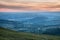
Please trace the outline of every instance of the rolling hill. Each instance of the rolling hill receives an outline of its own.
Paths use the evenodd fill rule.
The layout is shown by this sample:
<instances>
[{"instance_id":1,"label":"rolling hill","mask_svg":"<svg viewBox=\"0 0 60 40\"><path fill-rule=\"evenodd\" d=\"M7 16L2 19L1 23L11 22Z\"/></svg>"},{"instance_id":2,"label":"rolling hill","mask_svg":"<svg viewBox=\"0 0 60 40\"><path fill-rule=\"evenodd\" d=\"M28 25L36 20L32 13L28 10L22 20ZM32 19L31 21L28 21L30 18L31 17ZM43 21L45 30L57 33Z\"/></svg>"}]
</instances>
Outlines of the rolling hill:
<instances>
[{"instance_id":1,"label":"rolling hill","mask_svg":"<svg viewBox=\"0 0 60 40\"><path fill-rule=\"evenodd\" d=\"M0 27L0 40L60 40L60 36L52 35L46 35L42 34L38 35L38 34L26 33L22 32L18 32L11 30L3 28Z\"/></svg>"}]
</instances>

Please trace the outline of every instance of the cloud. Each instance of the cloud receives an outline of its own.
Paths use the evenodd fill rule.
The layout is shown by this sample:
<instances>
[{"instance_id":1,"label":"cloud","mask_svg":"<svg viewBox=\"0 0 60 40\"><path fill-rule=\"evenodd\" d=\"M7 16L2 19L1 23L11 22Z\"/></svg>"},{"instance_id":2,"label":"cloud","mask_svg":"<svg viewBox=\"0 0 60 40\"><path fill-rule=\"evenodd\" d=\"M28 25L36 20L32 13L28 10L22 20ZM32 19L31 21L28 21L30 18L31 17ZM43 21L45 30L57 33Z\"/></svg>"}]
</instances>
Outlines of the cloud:
<instances>
[{"instance_id":1,"label":"cloud","mask_svg":"<svg viewBox=\"0 0 60 40\"><path fill-rule=\"evenodd\" d=\"M36 2L38 3L34 2L22 2L19 0L0 0L0 12L2 10L3 11L2 9L6 10L4 11L8 10L13 10L11 11L15 10L16 12L16 10L21 11L21 10L25 11L29 11L27 10L31 11L32 9L32 11L36 10L40 11L40 10L53 11L60 11L60 2L59 4L60 0L59 2ZM40 1L41 1L42 0L40 0ZM19 2L18 3L18 1L19 1Z\"/></svg>"},{"instance_id":2,"label":"cloud","mask_svg":"<svg viewBox=\"0 0 60 40\"><path fill-rule=\"evenodd\" d=\"M51 6L48 8L60 8L60 5L53 5L55 6Z\"/></svg>"},{"instance_id":3,"label":"cloud","mask_svg":"<svg viewBox=\"0 0 60 40\"><path fill-rule=\"evenodd\" d=\"M2 0L0 1L11 2L59 2L59 0Z\"/></svg>"},{"instance_id":4,"label":"cloud","mask_svg":"<svg viewBox=\"0 0 60 40\"><path fill-rule=\"evenodd\" d=\"M4 8L15 9L22 9L31 8L29 6L25 7L26 6L11 6L1 5L0 3L0 8Z\"/></svg>"}]
</instances>

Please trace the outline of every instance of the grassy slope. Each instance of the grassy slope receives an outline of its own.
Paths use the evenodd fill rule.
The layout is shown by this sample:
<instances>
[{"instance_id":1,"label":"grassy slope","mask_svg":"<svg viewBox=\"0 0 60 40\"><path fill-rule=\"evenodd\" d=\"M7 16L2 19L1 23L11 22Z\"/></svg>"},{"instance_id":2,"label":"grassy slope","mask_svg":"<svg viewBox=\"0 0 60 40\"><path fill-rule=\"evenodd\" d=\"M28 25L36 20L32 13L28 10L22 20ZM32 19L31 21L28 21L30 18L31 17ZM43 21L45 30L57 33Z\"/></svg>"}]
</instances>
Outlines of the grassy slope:
<instances>
[{"instance_id":1,"label":"grassy slope","mask_svg":"<svg viewBox=\"0 0 60 40\"><path fill-rule=\"evenodd\" d=\"M48 35L41 35L43 34L39 35L29 33L17 32L10 30L2 28L0 28L0 40L60 40L60 36L56 36Z\"/></svg>"}]
</instances>

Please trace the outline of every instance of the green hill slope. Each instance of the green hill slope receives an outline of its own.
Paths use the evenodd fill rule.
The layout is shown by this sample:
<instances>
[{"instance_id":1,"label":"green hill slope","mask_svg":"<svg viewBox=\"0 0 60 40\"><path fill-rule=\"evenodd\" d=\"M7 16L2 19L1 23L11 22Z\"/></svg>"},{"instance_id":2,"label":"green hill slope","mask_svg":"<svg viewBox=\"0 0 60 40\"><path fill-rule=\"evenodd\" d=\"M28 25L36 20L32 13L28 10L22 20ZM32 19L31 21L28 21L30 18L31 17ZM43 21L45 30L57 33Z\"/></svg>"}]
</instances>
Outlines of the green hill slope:
<instances>
[{"instance_id":1,"label":"green hill slope","mask_svg":"<svg viewBox=\"0 0 60 40\"><path fill-rule=\"evenodd\" d=\"M42 35L44 34L39 35L28 33L21 32L17 32L10 30L2 28L0 28L0 40L60 40L60 36L47 35Z\"/></svg>"}]
</instances>

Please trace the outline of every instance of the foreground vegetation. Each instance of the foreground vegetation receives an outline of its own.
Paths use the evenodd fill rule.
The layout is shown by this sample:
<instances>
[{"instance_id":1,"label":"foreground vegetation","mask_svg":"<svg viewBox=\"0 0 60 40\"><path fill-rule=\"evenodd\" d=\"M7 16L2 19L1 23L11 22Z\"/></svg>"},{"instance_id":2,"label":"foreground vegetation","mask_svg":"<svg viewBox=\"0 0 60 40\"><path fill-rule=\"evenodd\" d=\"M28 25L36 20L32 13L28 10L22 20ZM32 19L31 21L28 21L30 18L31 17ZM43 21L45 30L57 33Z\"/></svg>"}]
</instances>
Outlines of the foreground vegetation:
<instances>
[{"instance_id":1,"label":"foreground vegetation","mask_svg":"<svg viewBox=\"0 0 60 40\"><path fill-rule=\"evenodd\" d=\"M47 35L41 34L42 35L33 34L29 33L19 32L14 31L3 28L0 28L0 40L60 40L60 36L51 35Z\"/></svg>"}]
</instances>

